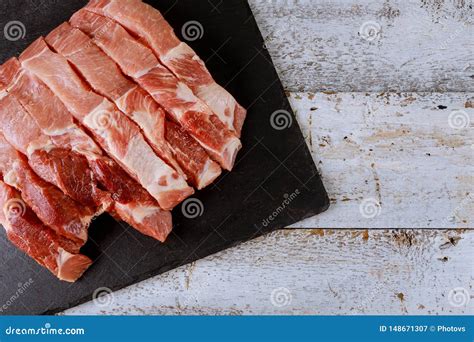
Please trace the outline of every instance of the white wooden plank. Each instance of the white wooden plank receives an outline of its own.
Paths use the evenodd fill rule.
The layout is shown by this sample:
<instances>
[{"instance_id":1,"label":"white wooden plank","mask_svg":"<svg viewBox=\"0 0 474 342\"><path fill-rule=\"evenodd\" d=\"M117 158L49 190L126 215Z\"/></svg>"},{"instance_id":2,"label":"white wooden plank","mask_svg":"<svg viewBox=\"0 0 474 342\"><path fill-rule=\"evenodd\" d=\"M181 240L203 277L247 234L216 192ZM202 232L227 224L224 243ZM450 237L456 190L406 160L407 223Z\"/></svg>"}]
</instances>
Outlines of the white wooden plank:
<instances>
[{"instance_id":1,"label":"white wooden plank","mask_svg":"<svg viewBox=\"0 0 474 342\"><path fill-rule=\"evenodd\" d=\"M473 96L466 93L424 94L407 93L399 94L391 93L375 94L355 93L333 94L293 93L290 98L332 201L332 206L327 212L297 224L293 227L356 228L474 228L474 120Z\"/></svg>"},{"instance_id":2,"label":"white wooden plank","mask_svg":"<svg viewBox=\"0 0 474 342\"><path fill-rule=\"evenodd\" d=\"M286 87L290 91L415 91L474 91L474 20L473 1L429 0L385 0L249 0L269 50ZM376 35L364 40L364 33L371 33L370 28L375 28Z\"/></svg>"},{"instance_id":3,"label":"white wooden plank","mask_svg":"<svg viewBox=\"0 0 474 342\"><path fill-rule=\"evenodd\" d=\"M331 230L284 230L266 236L116 292L98 302L90 302L69 310L64 314L155 314L322 314L474 314L474 300L469 297L474 294L474 269L472 264L474 247L474 231L410 230L406 231L382 230L367 231Z\"/></svg>"}]
</instances>

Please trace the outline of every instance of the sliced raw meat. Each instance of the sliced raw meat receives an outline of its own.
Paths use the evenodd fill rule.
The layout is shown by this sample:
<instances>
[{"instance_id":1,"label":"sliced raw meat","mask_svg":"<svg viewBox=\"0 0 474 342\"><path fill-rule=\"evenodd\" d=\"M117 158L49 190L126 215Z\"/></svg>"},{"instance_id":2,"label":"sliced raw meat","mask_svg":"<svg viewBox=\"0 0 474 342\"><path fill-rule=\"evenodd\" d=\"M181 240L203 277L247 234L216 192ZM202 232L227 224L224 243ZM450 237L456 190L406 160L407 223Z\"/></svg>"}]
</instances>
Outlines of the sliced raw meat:
<instances>
[{"instance_id":1,"label":"sliced raw meat","mask_svg":"<svg viewBox=\"0 0 474 342\"><path fill-rule=\"evenodd\" d=\"M95 209L98 216L111 204L110 196L98 189L92 173L89 168L86 158L76 153L72 153L67 149L55 145L50 137L44 134L37 125L36 121L31 117L13 95L5 93L6 85L2 82L4 71L3 65L0 69L0 91L3 91L3 97L0 101L0 129L8 142L13 145L16 149L28 157L28 163L40 177L61 189L64 193L83 205Z\"/></svg>"},{"instance_id":2,"label":"sliced raw meat","mask_svg":"<svg viewBox=\"0 0 474 342\"><path fill-rule=\"evenodd\" d=\"M72 17L71 24L93 37L96 44L103 49L105 53L115 61L126 75L130 76L148 92L193 138L197 140L212 158L220 163L223 168L231 170L234 164L237 153L241 147L240 140L229 130L225 126L206 104L196 97L188 86L179 80L167 69L162 66L150 50L136 40L122 27L113 21L82 9Z\"/></svg>"},{"instance_id":3,"label":"sliced raw meat","mask_svg":"<svg viewBox=\"0 0 474 342\"><path fill-rule=\"evenodd\" d=\"M194 192L189 186L182 177L155 154L142 135L138 126L117 109L110 101L88 89L85 83L70 66L65 58L51 51L44 40L40 38L24 51L20 58L23 67L34 74L41 80L58 96L68 109L94 136L99 145L110 155L157 200L161 208L166 210L171 209Z\"/></svg>"},{"instance_id":4,"label":"sliced raw meat","mask_svg":"<svg viewBox=\"0 0 474 342\"><path fill-rule=\"evenodd\" d=\"M188 144L187 148L183 148L182 143L173 140L174 144L167 140L165 113L153 99L153 98L134 83L125 77L117 66L104 52L91 42L90 38L81 31L71 27L68 23L64 23L46 37L46 41L57 51L68 59L91 85L96 92L113 100L120 110L125 113L138 124L157 154L170 164L175 170L185 174L192 185L200 189L208 185L220 175L221 171L220 167L210 159L200 145L190 141L194 140L185 132L179 132ZM181 159L178 164L177 158Z\"/></svg>"},{"instance_id":5,"label":"sliced raw meat","mask_svg":"<svg viewBox=\"0 0 474 342\"><path fill-rule=\"evenodd\" d=\"M45 38L46 42L57 52L67 58L69 61L97 93L112 100L122 112L139 125L148 141L158 155L183 176L184 173L175 159L165 138L165 115L151 97L134 83L125 77L115 63L91 41L89 37L81 31L72 27L67 23L63 23Z\"/></svg>"},{"instance_id":6,"label":"sliced raw meat","mask_svg":"<svg viewBox=\"0 0 474 342\"><path fill-rule=\"evenodd\" d=\"M96 180L111 194L115 202L115 208L110 208L113 215L126 222L139 231L161 241L165 240L172 227L170 213L159 208L157 203L145 190L112 160L102 155L102 151L89 136L82 131L74 122L72 116L57 97L38 79L26 70L22 69L19 62L16 58L12 58L0 68L0 81L9 85L8 92L16 97L34 119L45 134L49 136L56 146L59 146L84 156L87 160ZM135 216L131 214L137 208L141 208L141 214Z\"/></svg>"},{"instance_id":7,"label":"sliced raw meat","mask_svg":"<svg viewBox=\"0 0 474 342\"><path fill-rule=\"evenodd\" d=\"M0 180L0 222L5 229L9 240L18 248L24 252L52 273L61 280L73 282L80 278L86 269L90 266L92 262L88 257L71 251L70 242L58 235L52 230L44 225L22 199L19 193L11 187Z\"/></svg>"},{"instance_id":8,"label":"sliced raw meat","mask_svg":"<svg viewBox=\"0 0 474 342\"><path fill-rule=\"evenodd\" d=\"M4 182L20 191L24 200L33 210L42 222L54 230L59 234L70 239L76 243L76 252L87 241L87 230L94 213L90 209L80 207L72 199L65 195L57 188L38 177L29 166L25 157L15 150L0 133L0 172L3 176Z\"/></svg>"},{"instance_id":9,"label":"sliced raw meat","mask_svg":"<svg viewBox=\"0 0 474 342\"><path fill-rule=\"evenodd\" d=\"M85 155L101 155L102 151L89 136L74 123L72 116L67 110L62 103L42 82L26 70L22 69L19 62L16 58L12 58L0 67L0 82L7 85L7 91L15 97L34 119L44 134L48 135L59 146L69 148L78 153Z\"/></svg>"},{"instance_id":10,"label":"sliced raw meat","mask_svg":"<svg viewBox=\"0 0 474 342\"><path fill-rule=\"evenodd\" d=\"M113 193L113 196L116 201L114 210L118 217L129 224L142 233L158 240L164 242L172 229L172 217L170 212L161 209L158 205L157 201L142 187L123 170L118 164L107 158L98 158L95 162L93 166L94 173L102 184Z\"/></svg>"},{"instance_id":11,"label":"sliced raw meat","mask_svg":"<svg viewBox=\"0 0 474 342\"><path fill-rule=\"evenodd\" d=\"M222 87L216 83L203 62L188 45L177 38L172 28L158 10L139 0L91 0L85 9L115 20L139 38L143 42L150 47L163 64L175 74L179 79L187 84L199 98L203 100L218 116L221 121L230 129L236 132L239 137L246 115L246 110Z\"/></svg>"},{"instance_id":12,"label":"sliced raw meat","mask_svg":"<svg viewBox=\"0 0 474 342\"><path fill-rule=\"evenodd\" d=\"M178 125L170 121L166 121L166 138L173 147L174 153L177 160L188 175L191 182L199 189L201 189L212 183L221 173L221 169L219 165L210 159L208 155L192 137L183 129Z\"/></svg>"}]
</instances>

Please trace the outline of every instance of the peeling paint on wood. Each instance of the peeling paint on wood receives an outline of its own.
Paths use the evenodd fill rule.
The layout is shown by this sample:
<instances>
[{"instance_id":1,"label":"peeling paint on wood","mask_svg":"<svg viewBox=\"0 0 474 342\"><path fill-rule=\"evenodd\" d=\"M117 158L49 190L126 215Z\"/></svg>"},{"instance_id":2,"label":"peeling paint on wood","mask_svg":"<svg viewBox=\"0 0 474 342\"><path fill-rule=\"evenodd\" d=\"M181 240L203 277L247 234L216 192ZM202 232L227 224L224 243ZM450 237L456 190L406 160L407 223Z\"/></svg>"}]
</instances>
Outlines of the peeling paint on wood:
<instances>
[{"instance_id":1,"label":"peeling paint on wood","mask_svg":"<svg viewBox=\"0 0 474 342\"><path fill-rule=\"evenodd\" d=\"M474 39L474 18L473 1L431 0L355 0L351 1L339 0L249 0L266 41L266 45L272 56L287 90L292 91L322 91L355 92L376 91L410 91L415 92L474 91ZM364 39L364 30L375 34Z\"/></svg>"},{"instance_id":2,"label":"peeling paint on wood","mask_svg":"<svg viewBox=\"0 0 474 342\"><path fill-rule=\"evenodd\" d=\"M465 108L465 103L473 99L470 93L344 93L328 95L324 93L293 93L290 98L319 169L333 204L327 212L294 225L294 227L357 228L474 228L474 108ZM466 120L461 127L455 126L453 114ZM375 205L373 214L365 212L364 203ZM311 111L316 105L319 110Z\"/></svg>"}]
</instances>

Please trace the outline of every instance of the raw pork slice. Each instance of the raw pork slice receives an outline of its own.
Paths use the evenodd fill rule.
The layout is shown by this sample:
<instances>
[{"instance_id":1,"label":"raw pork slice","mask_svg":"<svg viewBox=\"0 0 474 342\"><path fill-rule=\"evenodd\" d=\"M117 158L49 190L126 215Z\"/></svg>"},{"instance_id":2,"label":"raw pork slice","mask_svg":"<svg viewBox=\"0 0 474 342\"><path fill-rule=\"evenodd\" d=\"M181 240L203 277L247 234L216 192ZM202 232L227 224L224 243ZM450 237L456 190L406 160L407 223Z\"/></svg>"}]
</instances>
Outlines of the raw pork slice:
<instances>
[{"instance_id":1,"label":"raw pork slice","mask_svg":"<svg viewBox=\"0 0 474 342\"><path fill-rule=\"evenodd\" d=\"M95 178L111 195L115 203L115 207L108 209L118 219L123 220L142 233L164 242L172 228L171 215L168 211L161 210L155 200L134 180L120 168L118 164L103 155L102 151L89 136L74 123L72 116L57 97L38 79L26 70L22 69L19 62L16 58L12 58L0 68L0 81L9 85L8 92L16 97L33 118L44 133L50 137L54 144L86 158Z\"/></svg>"},{"instance_id":2,"label":"raw pork slice","mask_svg":"<svg viewBox=\"0 0 474 342\"><path fill-rule=\"evenodd\" d=\"M101 147L110 155L157 200L161 208L169 210L193 193L192 189L181 176L157 156L141 134L139 127L118 110L112 102L88 89L84 82L70 66L65 58L51 51L42 37L24 51L20 58L21 66L35 75L41 80L58 96L68 109L83 125L87 127Z\"/></svg>"},{"instance_id":3,"label":"raw pork slice","mask_svg":"<svg viewBox=\"0 0 474 342\"><path fill-rule=\"evenodd\" d=\"M80 248L87 240L87 232L88 226L93 216L93 212L86 208L82 208L70 198L62 193L60 190L38 177L29 166L25 157L18 152L6 141L4 137L0 133L0 174L2 174L4 182L20 191L24 200L33 210L43 223L48 226L59 234L75 242L75 247L74 251L78 252Z\"/></svg>"},{"instance_id":4,"label":"raw pork slice","mask_svg":"<svg viewBox=\"0 0 474 342\"><path fill-rule=\"evenodd\" d=\"M230 129L236 132L239 137L246 115L246 110L240 106L231 94L215 82L204 63L188 45L177 38L172 28L157 9L139 0L91 0L86 9L115 20L139 38L150 47L163 64L175 74L179 79L187 84L199 98L203 100L218 116L221 121Z\"/></svg>"},{"instance_id":5,"label":"raw pork slice","mask_svg":"<svg viewBox=\"0 0 474 342\"><path fill-rule=\"evenodd\" d=\"M58 235L53 231L42 223L23 200L18 192L0 180L0 222L6 230L7 236L12 243L61 280L72 282L76 281L93 262L86 256L72 252L70 242Z\"/></svg>"},{"instance_id":6,"label":"raw pork slice","mask_svg":"<svg viewBox=\"0 0 474 342\"><path fill-rule=\"evenodd\" d=\"M165 117L163 112L158 110L154 104L154 100L134 83L125 77L115 63L92 42L89 37L79 30L71 27L68 23L63 23L45 38L46 42L57 52L67 58L69 62L73 65L97 93L112 100L122 112L126 114L139 125L148 141L158 155L177 171L184 174L179 165L174 158L164 136Z\"/></svg>"},{"instance_id":7,"label":"raw pork slice","mask_svg":"<svg viewBox=\"0 0 474 342\"><path fill-rule=\"evenodd\" d=\"M191 183L198 189L202 189L210 184L220 175L222 170L219 165L212 160L201 146L180 126L171 121L166 121L166 138L173 148L174 155L178 163L180 164L187 174Z\"/></svg>"},{"instance_id":8,"label":"raw pork slice","mask_svg":"<svg viewBox=\"0 0 474 342\"><path fill-rule=\"evenodd\" d=\"M3 94L3 99L0 100L0 129L8 142L13 145L16 149L28 157L28 163L39 176L48 182L55 185L67 195L83 205L95 211L96 216L100 214L112 204L109 196L98 188L87 162L86 158L76 153L72 153L67 149L55 145L50 137L44 134L37 125L35 121L25 110L15 97L5 92L6 86L2 81L5 70L4 66L0 66L0 90Z\"/></svg>"},{"instance_id":9,"label":"raw pork slice","mask_svg":"<svg viewBox=\"0 0 474 342\"><path fill-rule=\"evenodd\" d=\"M224 169L231 170L235 162L236 156L241 147L240 140L229 130L225 126L206 104L196 97L188 86L176 78L169 70L162 66L150 50L136 40L122 27L113 21L82 9L71 18L71 24L93 37L96 44L103 49L106 54L117 63L124 73L135 80L139 84L170 114L174 121L180 124L193 138L197 140L212 158L218 162Z\"/></svg>"},{"instance_id":10,"label":"raw pork slice","mask_svg":"<svg viewBox=\"0 0 474 342\"><path fill-rule=\"evenodd\" d=\"M153 99L153 98L133 82L126 78L114 62L81 31L72 27L68 23L64 23L49 34L46 38L47 43L55 50L68 59L88 82L96 92L114 101L121 111L125 113L140 126L148 140L159 156L167 162L176 170L186 175L194 186L200 189L208 185L221 174L221 169L217 164L210 160L200 146L196 142L189 144L185 150L180 143L170 144L167 138L165 113ZM187 142L193 139L183 132L182 135ZM183 162L178 163L177 157Z\"/></svg>"}]
</instances>

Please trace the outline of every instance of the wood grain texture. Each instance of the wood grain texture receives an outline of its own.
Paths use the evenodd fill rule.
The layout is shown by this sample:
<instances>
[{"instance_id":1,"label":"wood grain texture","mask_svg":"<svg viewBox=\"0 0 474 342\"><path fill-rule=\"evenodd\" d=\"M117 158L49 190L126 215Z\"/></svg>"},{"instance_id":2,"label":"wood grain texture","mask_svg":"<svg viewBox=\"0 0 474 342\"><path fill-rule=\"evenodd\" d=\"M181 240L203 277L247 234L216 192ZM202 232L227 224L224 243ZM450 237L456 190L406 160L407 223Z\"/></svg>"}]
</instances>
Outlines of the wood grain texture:
<instances>
[{"instance_id":1,"label":"wood grain texture","mask_svg":"<svg viewBox=\"0 0 474 342\"><path fill-rule=\"evenodd\" d=\"M355 228L474 228L474 110L471 106L474 101L474 95L466 93L377 93L371 94L357 93L326 94L322 93L292 93L290 99L293 107L331 199L332 205L327 212L294 225L296 227Z\"/></svg>"},{"instance_id":2,"label":"wood grain texture","mask_svg":"<svg viewBox=\"0 0 474 342\"><path fill-rule=\"evenodd\" d=\"M472 0L351 0L249 0L251 6L270 52L286 88L290 91L337 91L341 92L368 91L413 91L417 92L432 91L440 92L449 91L463 92L474 90L474 13Z\"/></svg>"},{"instance_id":3,"label":"wood grain texture","mask_svg":"<svg viewBox=\"0 0 474 342\"><path fill-rule=\"evenodd\" d=\"M156 315L167 314L329 314L474 314L474 300L460 294L473 294L474 276L473 265L474 231L386 230L359 231L349 230L283 230L255 240L119 291L100 301L106 305L91 302L69 310L64 314L152 314Z\"/></svg>"}]
</instances>

